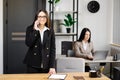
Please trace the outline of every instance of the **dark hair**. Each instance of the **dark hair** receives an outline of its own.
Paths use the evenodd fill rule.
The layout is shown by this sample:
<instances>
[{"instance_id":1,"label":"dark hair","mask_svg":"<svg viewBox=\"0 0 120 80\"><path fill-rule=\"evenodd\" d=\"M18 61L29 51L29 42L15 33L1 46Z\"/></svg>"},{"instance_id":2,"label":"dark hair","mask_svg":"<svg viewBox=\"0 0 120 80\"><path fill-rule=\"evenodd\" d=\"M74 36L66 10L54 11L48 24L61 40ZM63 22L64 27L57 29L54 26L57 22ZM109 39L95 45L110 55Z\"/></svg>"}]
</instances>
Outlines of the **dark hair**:
<instances>
[{"instance_id":1,"label":"dark hair","mask_svg":"<svg viewBox=\"0 0 120 80\"><path fill-rule=\"evenodd\" d=\"M50 28L50 21L48 13L46 10L39 10L36 14L33 22L32 25L34 25L34 23L37 19L38 18L38 14L41 12L44 12L46 14L47 22L46 21L45 26Z\"/></svg>"},{"instance_id":2,"label":"dark hair","mask_svg":"<svg viewBox=\"0 0 120 80\"><path fill-rule=\"evenodd\" d=\"M81 42L84 38L85 36L85 34L87 31L90 32L90 37L88 41L89 43L91 40L91 31L87 28L83 28L81 32L80 36L78 40L79 41Z\"/></svg>"}]
</instances>

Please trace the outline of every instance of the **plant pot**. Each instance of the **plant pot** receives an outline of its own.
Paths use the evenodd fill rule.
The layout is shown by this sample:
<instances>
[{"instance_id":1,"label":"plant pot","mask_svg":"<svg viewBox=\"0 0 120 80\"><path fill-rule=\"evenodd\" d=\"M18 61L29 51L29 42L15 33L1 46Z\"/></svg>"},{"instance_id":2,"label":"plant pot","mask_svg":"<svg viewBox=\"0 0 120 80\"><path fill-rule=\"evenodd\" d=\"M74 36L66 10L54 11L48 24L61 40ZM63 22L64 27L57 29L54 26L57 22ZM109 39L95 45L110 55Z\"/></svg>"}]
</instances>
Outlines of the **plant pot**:
<instances>
[{"instance_id":1,"label":"plant pot","mask_svg":"<svg viewBox=\"0 0 120 80\"><path fill-rule=\"evenodd\" d=\"M71 28L66 28L67 33L70 33L71 32Z\"/></svg>"}]
</instances>

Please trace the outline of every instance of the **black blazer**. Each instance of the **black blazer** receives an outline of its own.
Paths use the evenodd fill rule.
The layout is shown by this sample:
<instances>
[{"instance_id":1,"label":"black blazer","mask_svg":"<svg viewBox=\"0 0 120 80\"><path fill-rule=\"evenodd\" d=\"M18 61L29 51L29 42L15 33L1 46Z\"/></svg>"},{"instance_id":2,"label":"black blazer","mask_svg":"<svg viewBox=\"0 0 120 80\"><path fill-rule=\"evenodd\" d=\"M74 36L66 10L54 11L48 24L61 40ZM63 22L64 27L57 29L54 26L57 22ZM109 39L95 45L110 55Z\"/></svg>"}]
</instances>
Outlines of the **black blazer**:
<instances>
[{"instance_id":1,"label":"black blazer","mask_svg":"<svg viewBox=\"0 0 120 80\"><path fill-rule=\"evenodd\" d=\"M55 54L56 50L55 45L55 37L53 29L47 30L44 32L43 43L42 45L41 40L41 39L39 31L33 29L33 26L29 26L26 30L26 37L25 42L26 44L29 48L24 60L24 63L30 66L41 68L41 62L43 62L43 67L44 69L55 68Z\"/></svg>"}]
</instances>

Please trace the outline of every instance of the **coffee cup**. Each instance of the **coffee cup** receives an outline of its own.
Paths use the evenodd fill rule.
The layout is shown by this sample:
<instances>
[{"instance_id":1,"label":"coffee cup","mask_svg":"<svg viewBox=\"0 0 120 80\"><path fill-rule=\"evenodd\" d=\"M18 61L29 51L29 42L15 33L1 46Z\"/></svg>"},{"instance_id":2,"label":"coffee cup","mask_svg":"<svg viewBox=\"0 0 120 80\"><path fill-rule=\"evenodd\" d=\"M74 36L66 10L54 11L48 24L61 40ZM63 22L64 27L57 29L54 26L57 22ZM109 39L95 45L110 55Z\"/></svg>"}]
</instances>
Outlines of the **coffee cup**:
<instances>
[{"instance_id":1,"label":"coffee cup","mask_svg":"<svg viewBox=\"0 0 120 80\"><path fill-rule=\"evenodd\" d=\"M96 76L97 78L97 74L96 70L90 70L89 73L89 77L95 78Z\"/></svg>"}]
</instances>

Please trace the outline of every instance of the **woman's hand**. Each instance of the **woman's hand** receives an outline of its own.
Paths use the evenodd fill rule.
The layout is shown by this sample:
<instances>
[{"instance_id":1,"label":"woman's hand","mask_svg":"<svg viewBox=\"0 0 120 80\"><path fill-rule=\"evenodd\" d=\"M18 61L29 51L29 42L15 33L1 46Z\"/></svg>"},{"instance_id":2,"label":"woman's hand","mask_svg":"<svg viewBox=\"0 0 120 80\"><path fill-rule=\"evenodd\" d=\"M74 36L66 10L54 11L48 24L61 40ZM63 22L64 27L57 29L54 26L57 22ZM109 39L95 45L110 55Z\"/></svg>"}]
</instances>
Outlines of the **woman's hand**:
<instances>
[{"instance_id":1,"label":"woman's hand","mask_svg":"<svg viewBox=\"0 0 120 80\"><path fill-rule=\"evenodd\" d=\"M36 20L34 23L34 28L35 30L39 30L39 28L38 27L40 23L39 24L39 20Z\"/></svg>"},{"instance_id":2,"label":"woman's hand","mask_svg":"<svg viewBox=\"0 0 120 80\"><path fill-rule=\"evenodd\" d=\"M93 60L93 56L89 55L86 57L91 60Z\"/></svg>"},{"instance_id":3,"label":"woman's hand","mask_svg":"<svg viewBox=\"0 0 120 80\"><path fill-rule=\"evenodd\" d=\"M55 74L56 73L55 68L51 68L50 67L49 74Z\"/></svg>"}]
</instances>

